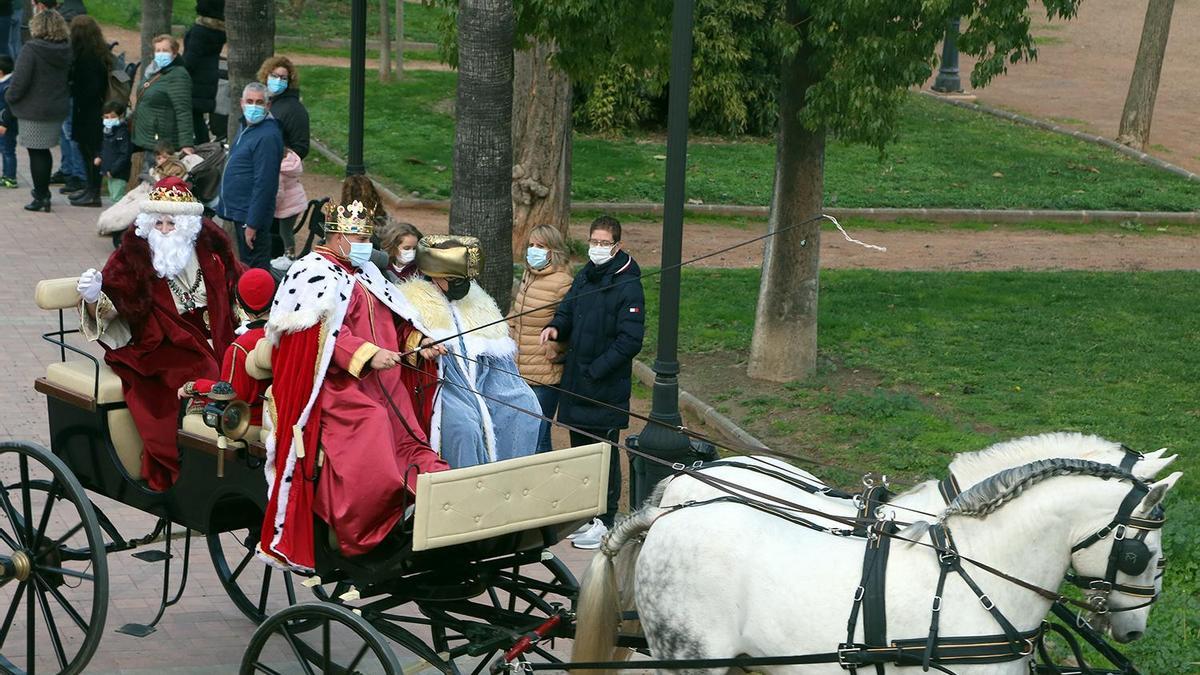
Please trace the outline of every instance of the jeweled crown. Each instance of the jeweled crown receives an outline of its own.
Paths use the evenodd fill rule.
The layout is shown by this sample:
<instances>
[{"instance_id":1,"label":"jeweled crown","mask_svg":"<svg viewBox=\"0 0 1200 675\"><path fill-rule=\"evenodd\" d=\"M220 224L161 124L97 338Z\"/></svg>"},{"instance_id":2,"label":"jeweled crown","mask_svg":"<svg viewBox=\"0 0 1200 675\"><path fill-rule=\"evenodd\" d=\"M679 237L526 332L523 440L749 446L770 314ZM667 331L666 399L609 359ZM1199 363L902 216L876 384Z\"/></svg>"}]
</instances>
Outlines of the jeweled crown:
<instances>
[{"instance_id":1,"label":"jeweled crown","mask_svg":"<svg viewBox=\"0 0 1200 675\"><path fill-rule=\"evenodd\" d=\"M326 217L325 231L357 235L372 235L374 228L373 213L359 201L355 200L348 205L335 205L331 202L322 207Z\"/></svg>"}]
</instances>

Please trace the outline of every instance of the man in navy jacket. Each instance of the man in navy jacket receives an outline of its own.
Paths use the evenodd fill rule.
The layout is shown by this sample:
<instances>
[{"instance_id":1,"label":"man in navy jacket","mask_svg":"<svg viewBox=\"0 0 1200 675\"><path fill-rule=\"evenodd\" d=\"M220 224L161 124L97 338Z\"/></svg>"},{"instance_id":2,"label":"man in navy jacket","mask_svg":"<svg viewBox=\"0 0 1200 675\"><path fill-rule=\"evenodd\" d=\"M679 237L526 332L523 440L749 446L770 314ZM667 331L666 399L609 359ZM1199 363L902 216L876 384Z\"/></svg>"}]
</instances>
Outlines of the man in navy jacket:
<instances>
[{"instance_id":1,"label":"man in navy jacket","mask_svg":"<svg viewBox=\"0 0 1200 675\"><path fill-rule=\"evenodd\" d=\"M621 247L621 225L616 219L603 215L591 224L589 236L589 261L576 276L567 294L559 304L554 317L540 337L543 344L548 340L566 342L569 348L560 387L565 391L558 413L559 421L608 440L613 444L610 460L607 512L585 529L572 535L574 546L585 549L598 549L602 537L613 524L621 492L621 462L617 444L620 430L628 427L633 358L641 351L644 333L644 295L638 264ZM594 443L594 438L570 431L571 446Z\"/></svg>"},{"instance_id":2,"label":"man in navy jacket","mask_svg":"<svg viewBox=\"0 0 1200 675\"><path fill-rule=\"evenodd\" d=\"M253 81L244 88L241 103L243 118L242 126L230 149L222 178L217 212L223 218L234 223L240 258L249 267L269 269L271 227L273 223L280 168L284 150L281 126L269 113L269 101L265 85Z\"/></svg>"}]
</instances>

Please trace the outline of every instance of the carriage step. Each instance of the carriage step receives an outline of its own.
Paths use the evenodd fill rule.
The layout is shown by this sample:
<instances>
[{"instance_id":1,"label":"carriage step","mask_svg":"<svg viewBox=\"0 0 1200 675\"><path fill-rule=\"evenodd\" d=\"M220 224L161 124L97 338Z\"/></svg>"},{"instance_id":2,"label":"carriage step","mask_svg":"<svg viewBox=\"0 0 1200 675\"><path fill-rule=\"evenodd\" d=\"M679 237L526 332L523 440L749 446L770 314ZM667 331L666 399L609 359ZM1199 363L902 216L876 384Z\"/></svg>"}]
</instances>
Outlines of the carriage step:
<instances>
[{"instance_id":1,"label":"carriage step","mask_svg":"<svg viewBox=\"0 0 1200 675\"><path fill-rule=\"evenodd\" d=\"M128 623L117 629L116 632L139 638L145 637L155 632L156 628L148 625L135 623Z\"/></svg>"},{"instance_id":2,"label":"carriage step","mask_svg":"<svg viewBox=\"0 0 1200 675\"><path fill-rule=\"evenodd\" d=\"M132 554L132 556L145 562L152 563L162 562L172 557L171 555L162 550L152 549L151 550L139 551Z\"/></svg>"}]
</instances>

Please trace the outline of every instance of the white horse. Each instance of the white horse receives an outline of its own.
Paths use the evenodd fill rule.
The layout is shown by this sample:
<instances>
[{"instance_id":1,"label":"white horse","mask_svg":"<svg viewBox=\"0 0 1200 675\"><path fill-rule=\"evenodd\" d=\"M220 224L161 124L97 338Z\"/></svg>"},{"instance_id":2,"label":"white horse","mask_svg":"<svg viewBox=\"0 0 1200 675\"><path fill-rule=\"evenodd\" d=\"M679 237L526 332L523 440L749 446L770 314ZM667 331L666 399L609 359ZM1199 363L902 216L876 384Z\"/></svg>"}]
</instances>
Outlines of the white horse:
<instances>
[{"instance_id":1,"label":"white horse","mask_svg":"<svg viewBox=\"0 0 1200 675\"><path fill-rule=\"evenodd\" d=\"M1098 436L1071 432L1055 432L1023 437L994 444L980 451L957 454L948 467L959 489L964 490L1002 470L1042 459L1059 458L1077 458L1118 466L1133 453L1120 444ZM763 473L740 467L769 468L820 488L827 487L821 480L810 473L779 460L767 457L735 457L728 460L734 464L707 468L702 472L729 483L844 518L857 516L857 507L854 501L815 494ZM947 504L936 480L927 480L892 498L880 511L880 517L906 522L935 517ZM1112 595L1110 607L1120 610L1105 617L1104 623L1115 640L1124 643L1139 638L1145 631L1151 606L1143 595L1131 595L1117 590ZM665 507L723 496L727 493L687 475L680 475L667 480L661 499L649 502ZM1175 460L1177 455L1164 456L1165 448L1142 456L1132 465L1131 474L1142 480L1151 480ZM833 520L801 514L820 525L833 528L845 528L844 524ZM1126 574L1119 581L1130 583Z\"/></svg>"},{"instance_id":2,"label":"white horse","mask_svg":"<svg viewBox=\"0 0 1200 675\"><path fill-rule=\"evenodd\" d=\"M633 584L640 619L655 658L684 659L774 656L830 652L847 639L846 624L861 574L864 540L836 537L785 522L776 516L740 504L723 502L675 510L649 505L618 525L588 571L577 606L578 621L573 662L611 659L617 614L617 587ZM1118 467L1075 459L1050 459L1007 469L965 491L938 518L952 533L958 552L1043 588L1057 589L1069 565L1085 576L1104 577L1113 537L1074 553L1071 548L1112 522L1133 481ZM926 545L893 545L887 570L886 617L888 640L926 637L939 568L937 556ZM1000 634L997 622L965 584L952 575L940 597L941 637ZM1049 609L1050 600L964 563L971 576L1019 631L1035 630ZM1153 486L1132 512L1134 517L1147 518L1182 474L1176 472ZM997 664L952 666L959 673L1024 673L1028 667L1024 659ZM615 572L609 560L630 542L645 538L632 569ZM1147 536L1150 560L1136 580L1153 586L1156 561L1162 556L1159 538ZM763 672L845 672L836 664L754 669ZM902 530L901 538L925 541L926 522ZM864 640L860 625L854 640Z\"/></svg>"}]
</instances>

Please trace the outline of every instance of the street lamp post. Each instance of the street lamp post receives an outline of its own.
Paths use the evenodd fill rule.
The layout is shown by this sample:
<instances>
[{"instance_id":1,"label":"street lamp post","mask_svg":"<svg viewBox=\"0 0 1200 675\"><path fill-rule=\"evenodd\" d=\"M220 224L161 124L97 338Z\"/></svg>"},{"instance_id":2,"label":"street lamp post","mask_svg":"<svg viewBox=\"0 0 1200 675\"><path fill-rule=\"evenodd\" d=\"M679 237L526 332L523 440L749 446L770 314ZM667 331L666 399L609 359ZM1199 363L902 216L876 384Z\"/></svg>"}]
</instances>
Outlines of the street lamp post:
<instances>
[{"instance_id":1,"label":"street lamp post","mask_svg":"<svg viewBox=\"0 0 1200 675\"><path fill-rule=\"evenodd\" d=\"M349 103L348 158L346 169L347 176L365 174L365 169L363 157L364 129L366 37L367 11L366 0L352 0Z\"/></svg>"},{"instance_id":2,"label":"street lamp post","mask_svg":"<svg viewBox=\"0 0 1200 675\"><path fill-rule=\"evenodd\" d=\"M959 65L959 55L956 43L960 25L960 18L953 18L948 24L944 40L941 63L938 74L932 89L937 92L946 93L959 93L963 91L961 83Z\"/></svg>"},{"instance_id":3,"label":"street lamp post","mask_svg":"<svg viewBox=\"0 0 1200 675\"><path fill-rule=\"evenodd\" d=\"M661 257L662 269L660 291L658 349L654 367L656 375L653 388L651 418L639 436L639 450L674 463L684 461L690 449L688 438L672 429L682 424L678 403L678 381L679 365L677 356L680 286L680 269L687 152L689 91L692 71L692 36L694 0L675 0L671 44L671 61L669 85L666 175L663 216L663 245ZM631 507L636 509L659 481L671 473L670 469L635 457L632 467L636 477L631 495Z\"/></svg>"}]
</instances>

